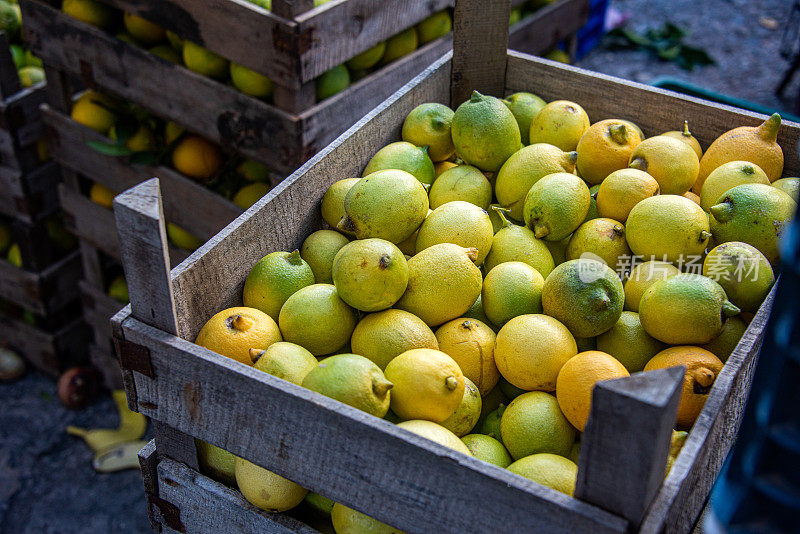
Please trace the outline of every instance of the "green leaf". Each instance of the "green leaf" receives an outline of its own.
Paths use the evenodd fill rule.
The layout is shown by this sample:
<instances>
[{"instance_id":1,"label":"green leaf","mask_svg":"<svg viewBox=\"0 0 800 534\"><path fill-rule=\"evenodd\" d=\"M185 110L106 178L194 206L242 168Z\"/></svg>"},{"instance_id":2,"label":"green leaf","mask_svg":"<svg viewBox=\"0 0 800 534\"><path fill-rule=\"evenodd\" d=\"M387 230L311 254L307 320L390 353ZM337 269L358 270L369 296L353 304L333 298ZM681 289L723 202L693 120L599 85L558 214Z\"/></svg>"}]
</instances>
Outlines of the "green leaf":
<instances>
[{"instance_id":1,"label":"green leaf","mask_svg":"<svg viewBox=\"0 0 800 534\"><path fill-rule=\"evenodd\" d=\"M87 141L87 145L94 150L102 154L116 157L125 156L129 156L134 153L131 149L124 145L107 143L94 141Z\"/></svg>"}]
</instances>

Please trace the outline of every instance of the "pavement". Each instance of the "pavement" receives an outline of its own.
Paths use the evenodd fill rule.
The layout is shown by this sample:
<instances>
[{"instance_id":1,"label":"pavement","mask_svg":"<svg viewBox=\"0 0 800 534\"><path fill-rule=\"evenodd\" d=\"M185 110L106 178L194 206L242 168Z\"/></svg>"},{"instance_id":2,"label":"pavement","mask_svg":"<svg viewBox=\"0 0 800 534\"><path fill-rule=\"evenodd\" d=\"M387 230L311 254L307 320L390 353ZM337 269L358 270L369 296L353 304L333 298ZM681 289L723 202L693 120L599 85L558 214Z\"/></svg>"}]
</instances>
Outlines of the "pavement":
<instances>
[{"instance_id":1,"label":"pavement","mask_svg":"<svg viewBox=\"0 0 800 534\"><path fill-rule=\"evenodd\" d=\"M118 422L113 402L107 396L82 411L66 410L58 400L52 380L37 373L31 373L14 384L0 384L0 533L137 533L150 531L145 508L142 483L138 471L134 470L112 474L97 474L91 467L92 452L79 439L65 434L66 425L89 427L115 427ZM792 0L660 0L612 0L611 5L620 12L630 14L629 28L639 31L652 27L660 27L667 19L690 32L686 43L705 49L717 62L717 66L703 67L687 72L670 63L661 62L640 51L610 52L601 48L591 52L578 64L589 69L646 83L659 76L672 76L720 92L776 108L792 109L794 98L780 99L773 92L789 63L778 54L784 25ZM795 81L786 94L797 95L800 81Z\"/></svg>"}]
</instances>

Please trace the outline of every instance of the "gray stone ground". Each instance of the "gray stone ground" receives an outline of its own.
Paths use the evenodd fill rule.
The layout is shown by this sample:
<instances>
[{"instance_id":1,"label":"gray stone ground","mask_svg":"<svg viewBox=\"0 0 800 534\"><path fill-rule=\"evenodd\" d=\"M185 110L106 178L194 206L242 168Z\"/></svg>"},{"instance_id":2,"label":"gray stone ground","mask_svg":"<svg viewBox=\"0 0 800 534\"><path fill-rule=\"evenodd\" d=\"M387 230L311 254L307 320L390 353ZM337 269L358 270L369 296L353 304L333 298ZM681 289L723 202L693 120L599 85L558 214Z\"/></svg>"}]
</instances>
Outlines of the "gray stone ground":
<instances>
[{"instance_id":1,"label":"gray stone ground","mask_svg":"<svg viewBox=\"0 0 800 534\"><path fill-rule=\"evenodd\" d=\"M105 398L90 408L77 412L64 409L55 396L55 386L51 380L35 373L16 383L0 385L0 532L97 533L149 532L145 509L142 484L137 471L101 475L92 472L90 451L76 438L66 435L63 429L70 424L89 427L113 427L118 423L111 399ZM655 61L643 52L609 52L599 48L581 60L580 66L646 83L661 75L674 76L708 88L770 106L792 108L792 100L781 101L772 93L787 65L778 52L784 22L792 0L612 0L612 6L632 14L631 27L638 30L660 25L669 20L690 31L689 43L706 49L718 62L718 66L699 68L689 74L672 64ZM763 17L779 21L778 29L770 29L758 21ZM796 94L799 82L793 84L791 93Z\"/></svg>"}]
</instances>

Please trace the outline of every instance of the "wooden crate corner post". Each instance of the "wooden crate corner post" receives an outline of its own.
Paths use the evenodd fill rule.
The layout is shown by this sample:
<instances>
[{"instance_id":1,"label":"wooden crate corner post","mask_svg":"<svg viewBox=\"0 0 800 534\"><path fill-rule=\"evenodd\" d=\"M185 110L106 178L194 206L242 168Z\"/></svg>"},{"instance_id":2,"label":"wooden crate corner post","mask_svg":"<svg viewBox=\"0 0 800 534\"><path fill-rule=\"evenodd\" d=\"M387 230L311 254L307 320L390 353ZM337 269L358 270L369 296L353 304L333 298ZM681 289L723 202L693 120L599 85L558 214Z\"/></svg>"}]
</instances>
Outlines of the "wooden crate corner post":
<instances>
[{"instance_id":1,"label":"wooden crate corner post","mask_svg":"<svg viewBox=\"0 0 800 534\"><path fill-rule=\"evenodd\" d=\"M130 294L131 315L141 321L176 336L178 331L170 272L169 252L159 182L157 178L147 180L115 197L113 204L123 263L126 268L125 275ZM193 438L165 424L152 420L158 457L167 456L197 469L198 463ZM126 269L136 265L136 273Z\"/></svg>"},{"instance_id":2,"label":"wooden crate corner post","mask_svg":"<svg viewBox=\"0 0 800 534\"><path fill-rule=\"evenodd\" d=\"M591 412L582 439L575 496L624 518L634 527L640 524L649 506L663 483L668 453L684 379L685 367L680 366L633 374L629 377L597 383L593 391Z\"/></svg>"}]
</instances>

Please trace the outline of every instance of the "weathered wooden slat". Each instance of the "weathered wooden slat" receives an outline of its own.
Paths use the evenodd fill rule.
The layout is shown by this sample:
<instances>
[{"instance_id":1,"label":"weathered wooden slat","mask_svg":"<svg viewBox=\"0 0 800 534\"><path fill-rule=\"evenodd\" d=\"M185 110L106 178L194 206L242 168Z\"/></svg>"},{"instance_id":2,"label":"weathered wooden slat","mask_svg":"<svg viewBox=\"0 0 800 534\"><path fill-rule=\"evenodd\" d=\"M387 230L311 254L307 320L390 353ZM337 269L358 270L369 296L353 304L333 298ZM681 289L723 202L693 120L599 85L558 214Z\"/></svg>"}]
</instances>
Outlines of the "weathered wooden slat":
<instances>
[{"instance_id":1,"label":"weathered wooden slat","mask_svg":"<svg viewBox=\"0 0 800 534\"><path fill-rule=\"evenodd\" d=\"M89 148L86 144L89 140L109 142L108 139L81 125L62 114L44 106L41 113L50 130L51 150L55 159L66 168L84 175L116 191L123 191L152 176L159 176L164 189L165 211L169 221L177 224L203 239L210 237L241 213L241 209L229 201L198 183L169 168L137 165L132 165L112 156L107 156ZM195 208L202 205L202 209Z\"/></svg>"},{"instance_id":2,"label":"weathered wooden slat","mask_svg":"<svg viewBox=\"0 0 800 534\"><path fill-rule=\"evenodd\" d=\"M80 259L78 253L74 252L41 272L32 272L17 268L6 261L0 261L0 297L39 315L45 315L60 309L77 298L77 281L80 275Z\"/></svg>"},{"instance_id":3,"label":"weathered wooden slat","mask_svg":"<svg viewBox=\"0 0 800 534\"><path fill-rule=\"evenodd\" d=\"M404 530L429 532L440 531L558 532L568 529L590 532L624 532L625 521L584 503L489 464L449 449L356 409L277 378L129 318L123 322L125 340L148 347L156 381L134 372L140 412L293 479L298 483ZM322 462L308 462L322 450L330 451Z\"/></svg>"},{"instance_id":4,"label":"weathered wooden slat","mask_svg":"<svg viewBox=\"0 0 800 534\"><path fill-rule=\"evenodd\" d=\"M559 0L541 8L515 25L510 29L508 47L509 49L532 54L540 55L552 48L562 40L566 39L575 34L586 22L589 16L589 0Z\"/></svg>"},{"instance_id":5,"label":"weathered wooden slat","mask_svg":"<svg viewBox=\"0 0 800 534\"><path fill-rule=\"evenodd\" d=\"M650 504L663 482L668 454L684 380L685 366L634 374L629 377L602 382L594 386L590 418L582 435L575 494L576 498L589 502L628 520L633 527L638 526Z\"/></svg>"},{"instance_id":6,"label":"weathered wooden slat","mask_svg":"<svg viewBox=\"0 0 800 534\"><path fill-rule=\"evenodd\" d=\"M182 464L169 459L164 459L157 466L159 497L164 500L173 504L180 503L180 520L187 533L218 532L235 532L243 534L318 534L316 530L284 514L266 512L251 505L239 492L202 475Z\"/></svg>"},{"instance_id":7,"label":"weathered wooden slat","mask_svg":"<svg viewBox=\"0 0 800 534\"><path fill-rule=\"evenodd\" d=\"M62 372L73 365L85 360L85 347L88 340L88 332L85 325L79 320L71 323L52 334L26 323L0 314L0 345L6 345L17 351L39 370L56 377Z\"/></svg>"},{"instance_id":8,"label":"weathered wooden slat","mask_svg":"<svg viewBox=\"0 0 800 534\"><path fill-rule=\"evenodd\" d=\"M703 510L710 491L734 442L742 417L755 370L767 320L770 315L776 292L780 290L780 281L777 282L754 317L736 348L728 359L722 371L717 377L705 405L642 524L641 533L680 533L690 530Z\"/></svg>"},{"instance_id":9,"label":"weathered wooden slat","mask_svg":"<svg viewBox=\"0 0 800 534\"><path fill-rule=\"evenodd\" d=\"M506 77L506 94L518 91L530 91L549 101L559 99L569 99L583 106L592 122L608 118L619 118L631 120L641 127L646 135L651 136L678 127L687 119L692 132L704 148L725 131L740 126L753 126L761 123L766 117L760 114L601 74L512 51L508 52L508 67ZM800 169L796 147L800 138L800 124L784 121L779 132L778 141L784 148L785 165L784 174L795 175Z\"/></svg>"},{"instance_id":10,"label":"weathered wooden slat","mask_svg":"<svg viewBox=\"0 0 800 534\"><path fill-rule=\"evenodd\" d=\"M451 101L455 106L467 100L473 91L502 98L504 90L509 34L508 23L510 11L510 3L506 0L490 0L481 5L476 2L457 2L454 12L454 36L451 89Z\"/></svg>"},{"instance_id":11,"label":"weathered wooden slat","mask_svg":"<svg viewBox=\"0 0 800 534\"><path fill-rule=\"evenodd\" d=\"M296 159L297 120L274 107L181 66L170 63L90 25L81 22L37 0L29 0L23 4L26 21L26 34L32 39L31 46L40 57L51 66L78 75L90 87L98 86L124 99L142 106L159 116L165 117L220 144L230 146L274 168L289 170Z\"/></svg>"},{"instance_id":12,"label":"weathered wooden slat","mask_svg":"<svg viewBox=\"0 0 800 534\"><path fill-rule=\"evenodd\" d=\"M96 204L86 197L63 184L59 184L58 191L65 218L65 222L70 232L117 260L121 259L119 240L116 229L113 211ZM170 245L169 252L172 265L176 265L189 256L189 252Z\"/></svg>"},{"instance_id":13,"label":"weathered wooden slat","mask_svg":"<svg viewBox=\"0 0 800 534\"><path fill-rule=\"evenodd\" d=\"M425 73L415 79L414 90L392 96L259 201L243 216L228 226L174 271L173 276L180 336L192 340L206 320L216 311L240 302L242 284L250 268L258 259L275 250L292 250L299 247L306 236L320 227L321 221L318 202L328 185L342 178L360 175L367 162L379 148L399 138L403 118L416 106L425 102L447 102L449 98L450 63L449 56L434 63ZM239 261L225 265L224 258L234 251Z\"/></svg>"}]
</instances>

